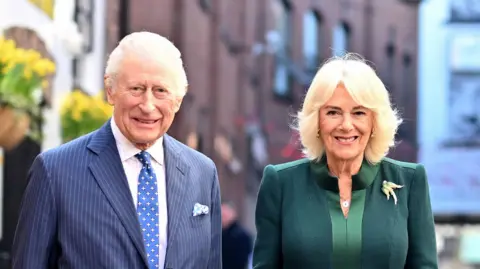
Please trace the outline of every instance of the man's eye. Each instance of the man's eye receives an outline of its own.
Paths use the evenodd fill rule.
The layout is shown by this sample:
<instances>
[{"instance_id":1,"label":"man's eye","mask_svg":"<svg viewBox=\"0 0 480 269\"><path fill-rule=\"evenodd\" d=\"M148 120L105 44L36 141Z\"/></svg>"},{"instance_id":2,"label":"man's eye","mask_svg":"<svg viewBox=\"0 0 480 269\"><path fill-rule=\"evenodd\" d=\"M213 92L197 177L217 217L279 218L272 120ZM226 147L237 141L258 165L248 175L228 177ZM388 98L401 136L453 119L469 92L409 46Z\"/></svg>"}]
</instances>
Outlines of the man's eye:
<instances>
[{"instance_id":1,"label":"man's eye","mask_svg":"<svg viewBox=\"0 0 480 269\"><path fill-rule=\"evenodd\" d=\"M157 88L153 91L155 91L159 93L168 93L168 90L164 88Z\"/></svg>"}]
</instances>

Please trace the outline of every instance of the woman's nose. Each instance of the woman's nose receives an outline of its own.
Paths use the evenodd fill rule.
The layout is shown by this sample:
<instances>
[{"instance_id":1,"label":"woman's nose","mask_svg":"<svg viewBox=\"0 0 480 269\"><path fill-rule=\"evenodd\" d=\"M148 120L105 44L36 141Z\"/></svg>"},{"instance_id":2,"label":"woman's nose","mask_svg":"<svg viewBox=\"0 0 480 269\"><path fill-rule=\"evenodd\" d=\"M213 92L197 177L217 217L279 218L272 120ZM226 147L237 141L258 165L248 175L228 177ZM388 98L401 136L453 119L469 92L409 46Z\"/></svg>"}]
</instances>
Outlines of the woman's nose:
<instances>
[{"instance_id":1,"label":"woman's nose","mask_svg":"<svg viewBox=\"0 0 480 269\"><path fill-rule=\"evenodd\" d=\"M351 116L348 114L346 114L343 119L341 126L341 128L345 131L349 131L353 129L353 126Z\"/></svg>"}]
</instances>

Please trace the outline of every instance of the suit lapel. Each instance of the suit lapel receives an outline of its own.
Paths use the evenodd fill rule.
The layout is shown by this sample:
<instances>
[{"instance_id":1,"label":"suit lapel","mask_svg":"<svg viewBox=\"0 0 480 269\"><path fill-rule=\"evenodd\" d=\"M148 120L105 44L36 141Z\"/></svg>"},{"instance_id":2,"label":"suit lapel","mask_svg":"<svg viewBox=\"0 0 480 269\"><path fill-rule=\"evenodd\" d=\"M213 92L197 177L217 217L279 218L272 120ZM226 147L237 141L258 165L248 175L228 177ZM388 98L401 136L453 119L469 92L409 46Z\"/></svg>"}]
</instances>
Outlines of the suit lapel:
<instances>
[{"instance_id":1,"label":"suit lapel","mask_svg":"<svg viewBox=\"0 0 480 269\"><path fill-rule=\"evenodd\" d=\"M110 125L110 121L108 121L92 138L87 147L97 154L97 158L90 163L89 167L99 186L107 198L126 230L143 259L146 265L148 265L146 258L143 242L143 238L137 217L136 211L126 177Z\"/></svg>"},{"instance_id":2,"label":"suit lapel","mask_svg":"<svg viewBox=\"0 0 480 269\"><path fill-rule=\"evenodd\" d=\"M168 222L168 243L166 257L166 261L168 261L170 256L174 253L172 251L176 238L177 233L183 217L188 214L188 210L185 206L186 195L188 194L188 189L190 185L188 175L189 168L182 156L182 149L176 141L168 135L164 135L165 160L166 168L166 179Z\"/></svg>"}]
</instances>

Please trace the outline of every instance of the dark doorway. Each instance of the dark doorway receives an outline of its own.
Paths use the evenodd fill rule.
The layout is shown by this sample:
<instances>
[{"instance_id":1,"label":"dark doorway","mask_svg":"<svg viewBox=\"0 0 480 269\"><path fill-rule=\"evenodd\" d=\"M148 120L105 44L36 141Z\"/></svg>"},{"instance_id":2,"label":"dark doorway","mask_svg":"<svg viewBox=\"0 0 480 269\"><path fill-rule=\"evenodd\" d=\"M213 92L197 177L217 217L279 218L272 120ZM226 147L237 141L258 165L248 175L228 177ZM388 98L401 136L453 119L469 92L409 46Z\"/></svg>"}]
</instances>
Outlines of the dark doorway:
<instances>
[{"instance_id":1,"label":"dark doorway","mask_svg":"<svg viewBox=\"0 0 480 269\"><path fill-rule=\"evenodd\" d=\"M15 149L9 152L4 152L3 183L2 234L0 242L0 269L5 269L10 268L11 247L13 242L15 230L19 214L19 210L23 193L27 184L27 177L29 169L35 158L41 152L41 147L35 142L27 138Z\"/></svg>"}]
</instances>

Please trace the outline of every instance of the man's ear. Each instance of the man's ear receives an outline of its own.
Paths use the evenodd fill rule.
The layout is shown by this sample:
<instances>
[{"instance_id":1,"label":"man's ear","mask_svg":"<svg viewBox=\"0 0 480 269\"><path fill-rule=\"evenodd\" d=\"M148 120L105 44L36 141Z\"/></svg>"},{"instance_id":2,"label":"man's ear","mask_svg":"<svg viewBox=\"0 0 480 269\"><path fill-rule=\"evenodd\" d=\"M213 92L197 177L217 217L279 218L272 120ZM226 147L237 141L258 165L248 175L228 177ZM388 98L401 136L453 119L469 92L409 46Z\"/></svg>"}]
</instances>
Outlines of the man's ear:
<instances>
[{"instance_id":1,"label":"man's ear","mask_svg":"<svg viewBox=\"0 0 480 269\"><path fill-rule=\"evenodd\" d=\"M183 99L183 97L179 97L175 99L174 106L174 111L176 114L179 110L181 106Z\"/></svg>"},{"instance_id":2,"label":"man's ear","mask_svg":"<svg viewBox=\"0 0 480 269\"><path fill-rule=\"evenodd\" d=\"M180 97L177 97L175 100L174 108L174 112L177 113L179 110L183 101L184 96ZM188 90L188 86L189 85L185 86L185 94L186 94Z\"/></svg>"},{"instance_id":3,"label":"man's ear","mask_svg":"<svg viewBox=\"0 0 480 269\"><path fill-rule=\"evenodd\" d=\"M114 105L113 90L113 79L108 75L104 75L104 86L106 94L107 100L107 101L110 105Z\"/></svg>"}]
</instances>

